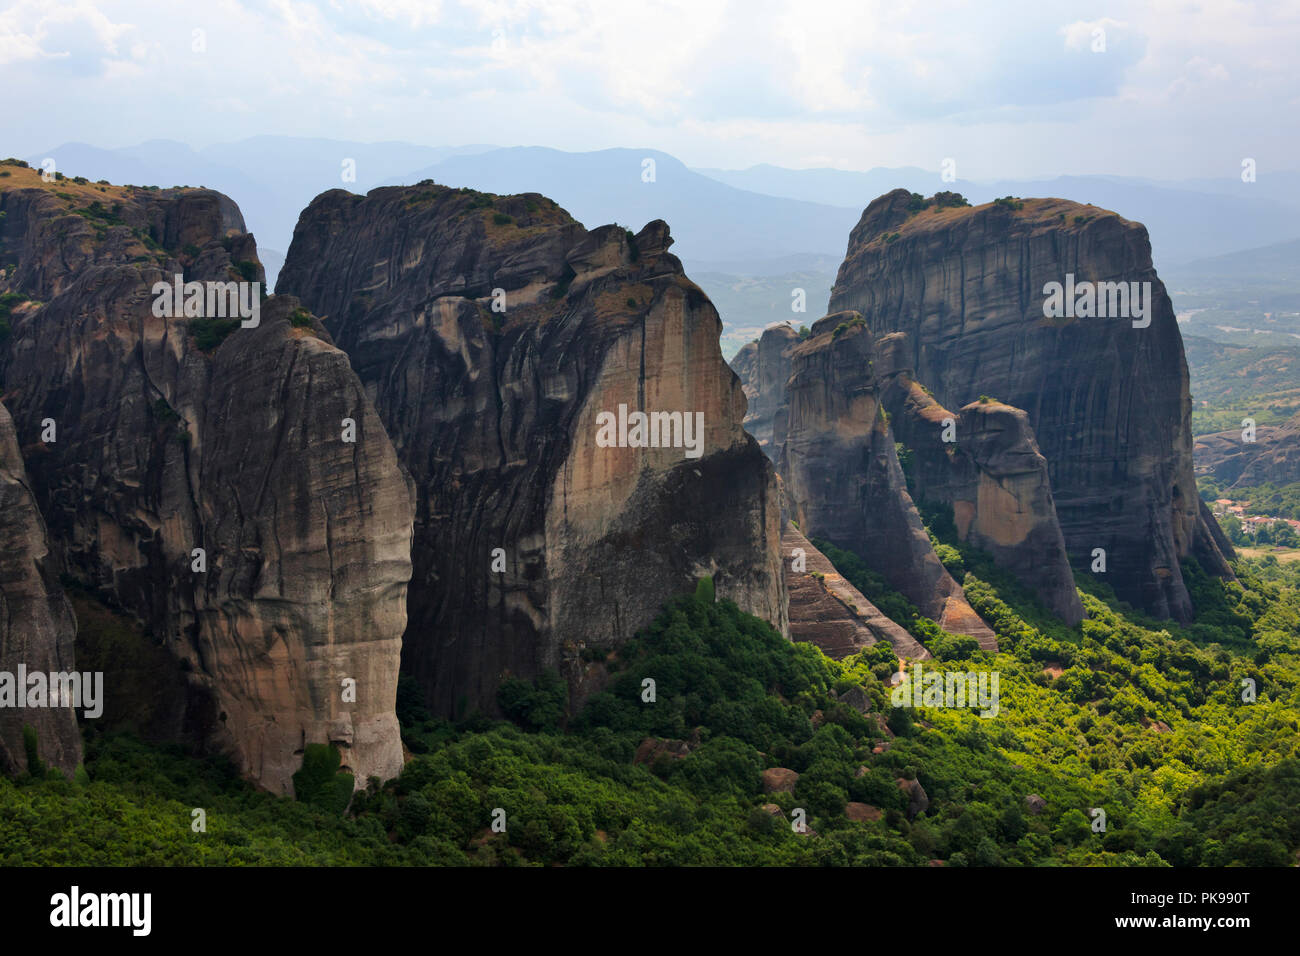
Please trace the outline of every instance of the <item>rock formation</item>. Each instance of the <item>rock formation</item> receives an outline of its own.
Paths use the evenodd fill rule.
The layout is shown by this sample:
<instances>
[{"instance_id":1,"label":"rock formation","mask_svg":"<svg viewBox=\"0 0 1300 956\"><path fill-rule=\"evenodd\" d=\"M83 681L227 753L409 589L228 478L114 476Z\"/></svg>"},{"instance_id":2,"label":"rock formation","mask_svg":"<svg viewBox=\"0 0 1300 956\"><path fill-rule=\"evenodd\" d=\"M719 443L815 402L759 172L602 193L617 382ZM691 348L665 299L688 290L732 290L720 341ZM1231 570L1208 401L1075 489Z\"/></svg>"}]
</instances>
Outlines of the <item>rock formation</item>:
<instances>
[{"instance_id":1,"label":"rock formation","mask_svg":"<svg viewBox=\"0 0 1300 956\"><path fill-rule=\"evenodd\" d=\"M1070 556L1077 567L1089 568L1096 548L1106 551L1107 579L1119 595L1157 615L1189 620L1192 610L1178 560L1194 554L1211 573L1230 574L1207 511L1200 506L1193 474L1188 375L1179 332L1168 295L1154 270L1146 228L1107 211L1058 199L1007 200L971 208L936 197L927 204L902 189L873 200L854 229L831 296L830 311L858 310L874 334L905 331L914 378L928 386L941 406L960 409L984 394L1025 410L1049 469L1052 492ZM1047 318L1044 309L1047 283L1132 282L1147 290L1145 316Z\"/></svg>"},{"instance_id":2,"label":"rock formation","mask_svg":"<svg viewBox=\"0 0 1300 956\"><path fill-rule=\"evenodd\" d=\"M990 399L972 402L955 413L943 407L909 372L905 334L893 332L877 341L877 373L883 381L881 402L891 417L892 432L909 454L909 487L917 500L951 505L958 538L986 552L1036 594L1045 607L1072 627L1084 617L1055 509L1046 459L1041 455L1025 411ZM952 440L944 441L945 429Z\"/></svg>"},{"instance_id":3,"label":"rock formation","mask_svg":"<svg viewBox=\"0 0 1300 956\"><path fill-rule=\"evenodd\" d=\"M1267 483L1281 485L1300 481L1300 413L1280 426L1259 426L1255 429L1253 442L1246 441L1240 428L1202 436L1194 442L1195 473L1212 477L1224 486L1245 488Z\"/></svg>"},{"instance_id":4,"label":"rock formation","mask_svg":"<svg viewBox=\"0 0 1300 956\"><path fill-rule=\"evenodd\" d=\"M918 659L930 659L930 653L902 627L886 616L839 573L821 551L816 548L792 525L787 525L782 534L781 542L789 604L790 635L792 639L816 644L830 658L841 659L883 640L891 644L897 656ZM802 551L804 570L794 570L794 559Z\"/></svg>"},{"instance_id":5,"label":"rock formation","mask_svg":"<svg viewBox=\"0 0 1300 956\"><path fill-rule=\"evenodd\" d=\"M21 668L28 674L68 674L75 671L73 650L75 621L49 558L49 547L44 522L33 498L9 411L0 403L0 672L14 682L13 689L27 701L28 684L17 680ZM12 775L28 769L23 733L24 724L35 729L40 760L70 773L81 761L81 740L72 706L17 707L17 698L0 706L0 773Z\"/></svg>"},{"instance_id":6,"label":"rock formation","mask_svg":"<svg viewBox=\"0 0 1300 956\"><path fill-rule=\"evenodd\" d=\"M743 428L745 394L719 352L720 319L704 293L684 276L665 223L653 221L636 235L615 225L588 230L539 194L500 197L424 183L408 188L380 188L362 197L335 190L319 196L302 215L278 285L313 308L351 359L417 486L414 566L404 655L438 714L495 710L495 690L505 676L530 677L553 667L572 677L583 647L613 647L654 618L666 600L712 575L718 596L785 629L785 604L779 557L779 504L772 467ZM655 414L659 440L641 448L633 413Z\"/></svg>"},{"instance_id":7,"label":"rock formation","mask_svg":"<svg viewBox=\"0 0 1300 956\"><path fill-rule=\"evenodd\" d=\"M262 281L254 241L230 199L207 190L148 190L63 182L44 185L34 171L17 169L0 183L0 261L17 263L2 280L5 290L27 299L12 309L10 338L0 349L0 372L17 429L26 446L33 487L64 569L130 613L175 654L188 678L188 708L173 732L228 751L246 774L270 790L288 793L305 744L334 742L357 781L395 775L403 760L394 710L413 522L410 493L393 449L346 356L333 346L323 326L285 296L260 302L260 325L242 328L239 319L200 318L162 315L154 283L171 283L177 273L194 282Z\"/></svg>"},{"instance_id":8,"label":"rock formation","mask_svg":"<svg viewBox=\"0 0 1300 956\"><path fill-rule=\"evenodd\" d=\"M786 323L770 326L758 340L743 347L733 359L732 366L742 381L749 405L743 425L769 456L775 458L786 429L786 409L785 384L791 372L791 352L799 341L798 334Z\"/></svg>"},{"instance_id":9,"label":"rock formation","mask_svg":"<svg viewBox=\"0 0 1300 956\"><path fill-rule=\"evenodd\" d=\"M1039 451L1025 413L999 402L975 402L956 414L942 407L923 385L912 379L905 334L893 332L875 341L870 361L879 386L879 401L890 418L890 430L908 455L908 487L917 500L952 505L958 537L983 549L1036 593L1045 606L1073 626L1083 615L1054 507L1046 462ZM736 364L752 403L774 408L765 421L776 423L769 452L779 457L786 435L788 408L785 381L776 375L759 376L759 355L782 356L787 369L798 340L786 325L766 330L761 338L737 355ZM792 633L800 633L795 620L827 613L825 607L799 605L808 589L791 590ZM951 418L958 441L943 441L944 422ZM769 368L778 360L769 358Z\"/></svg>"},{"instance_id":10,"label":"rock formation","mask_svg":"<svg viewBox=\"0 0 1300 956\"><path fill-rule=\"evenodd\" d=\"M968 604L961 589L940 563L906 487L895 449L895 440L880 403L881 382L875 375L873 337L857 313L838 313L817 320L809 337L792 351L792 372L787 384L788 429L778 458L792 515L806 536L825 539L857 554L924 614L950 632L974 636L983 648L996 648L996 637Z\"/></svg>"}]
</instances>

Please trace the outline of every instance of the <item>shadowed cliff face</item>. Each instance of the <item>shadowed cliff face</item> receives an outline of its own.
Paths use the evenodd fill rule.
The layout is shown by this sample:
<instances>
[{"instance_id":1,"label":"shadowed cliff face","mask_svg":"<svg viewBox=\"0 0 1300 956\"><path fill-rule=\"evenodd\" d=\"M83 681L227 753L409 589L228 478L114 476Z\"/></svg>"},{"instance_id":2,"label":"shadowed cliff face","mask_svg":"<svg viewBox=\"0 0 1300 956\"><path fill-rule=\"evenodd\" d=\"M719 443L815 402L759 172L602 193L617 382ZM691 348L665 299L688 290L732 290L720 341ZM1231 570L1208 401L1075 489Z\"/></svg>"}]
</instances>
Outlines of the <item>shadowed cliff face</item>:
<instances>
[{"instance_id":1,"label":"shadowed cliff face","mask_svg":"<svg viewBox=\"0 0 1300 956\"><path fill-rule=\"evenodd\" d=\"M1084 617L1055 509L1047 467L1024 411L996 401L976 401L953 413L939 404L911 375L906 365L907 343L903 333L892 333L877 341L877 371L883 380L882 403L891 416L892 431L911 457L910 484L918 500L950 504L958 537L989 553L999 565L1012 573L1036 594L1043 605L1072 627ZM950 441L944 441L945 429L950 429Z\"/></svg>"},{"instance_id":2,"label":"shadowed cliff face","mask_svg":"<svg viewBox=\"0 0 1300 956\"><path fill-rule=\"evenodd\" d=\"M798 335L789 325L781 324L766 329L760 339L743 347L731 363L743 383L749 407L743 425L771 458L776 458L786 430L786 406L785 385L791 370L791 350L799 343Z\"/></svg>"},{"instance_id":3,"label":"shadowed cliff face","mask_svg":"<svg viewBox=\"0 0 1300 956\"><path fill-rule=\"evenodd\" d=\"M713 575L718 594L785 630L785 604L779 557L779 507L771 465L741 427L746 397L719 350L720 318L703 293L683 275L664 222L653 222L635 236L615 225L588 231L540 194L500 197L424 184L375 190L363 199L337 190L318 197L303 214L278 284L317 311L351 359L417 486L417 525L405 655L438 712L451 715L494 708L499 681L557 667L573 678L582 646L611 646L631 636L700 576ZM603 415L620 409L680 414L703 425L695 447L603 447L597 440Z\"/></svg>"},{"instance_id":4,"label":"shadowed cliff face","mask_svg":"<svg viewBox=\"0 0 1300 956\"><path fill-rule=\"evenodd\" d=\"M873 201L852 233L829 308L861 311L873 333L906 332L910 351L908 364L943 406L961 408L984 394L1025 410L1049 468L1056 508L1071 558L1079 568L1091 567L1094 549L1105 549L1108 580L1119 595L1155 614L1188 620L1193 610L1177 562L1193 552L1213 573L1230 574L1197 496L1192 467L1188 376L1179 332L1168 296L1153 267L1146 229L1104 210L1056 199L1025 200L1021 209L995 204L971 208L935 208L909 212L910 194L900 189ZM1137 329L1130 318L1045 318L1045 284L1065 281L1068 273L1083 282L1150 282L1149 326Z\"/></svg>"},{"instance_id":5,"label":"shadowed cliff face","mask_svg":"<svg viewBox=\"0 0 1300 956\"><path fill-rule=\"evenodd\" d=\"M0 671L17 676L21 664L28 673L71 673L74 669L73 651L75 621L50 562L46 529L31 492L9 411L0 403ZM12 775L28 769L22 731L25 724L36 729L40 760L70 773L81 760L81 741L72 707L10 708L0 708L0 773ZM15 688L25 698L28 688L25 682Z\"/></svg>"},{"instance_id":6,"label":"shadowed cliff face","mask_svg":"<svg viewBox=\"0 0 1300 956\"><path fill-rule=\"evenodd\" d=\"M779 459L785 487L801 532L856 552L924 614L950 632L974 636L984 648L996 648L996 637L968 604L962 591L937 558L907 490L896 452L895 441L880 403L880 383L874 370L875 351L871 334L857 313L841 313L822 318L813 327L811 336L792 350L792 372L787 384L788 430Z\"/></svg>"},{"instance_id":7,"label":"shadowed cliff face","mask_svg":"<svg viewBox=\"0 0 1300 956\"><path fill-rule=\"evenodd\" d=\"M283 296L261 303L260 325L203 339L188 318L155 316L153 285L182 271L188 281L263 278L253 242L229 199L209 191L147 191L57 184L74 198L63 200L23 169L3 186L3 256L20 264L5 286L33 298L14 312L11 338L0 352L5 395L28 455L32 482L62 563L69 572L139 618L181 661L188 705L169 731L229 751L244 772L272 791L290 792L304 744L334 742L361 785L370 774L389 778L401 769L401 748L394 711L412 524L409 490L381 424L346 359L319 325ZM75 213L92 201L110 217ZM344 418L355 423L356 442L344 441ZM42 436L47 418L58 428L54 441ZM194 549L203 549L206 570L196 570ZM344 691L355 680L355 703Z\"/></svg>"}]
</instances>

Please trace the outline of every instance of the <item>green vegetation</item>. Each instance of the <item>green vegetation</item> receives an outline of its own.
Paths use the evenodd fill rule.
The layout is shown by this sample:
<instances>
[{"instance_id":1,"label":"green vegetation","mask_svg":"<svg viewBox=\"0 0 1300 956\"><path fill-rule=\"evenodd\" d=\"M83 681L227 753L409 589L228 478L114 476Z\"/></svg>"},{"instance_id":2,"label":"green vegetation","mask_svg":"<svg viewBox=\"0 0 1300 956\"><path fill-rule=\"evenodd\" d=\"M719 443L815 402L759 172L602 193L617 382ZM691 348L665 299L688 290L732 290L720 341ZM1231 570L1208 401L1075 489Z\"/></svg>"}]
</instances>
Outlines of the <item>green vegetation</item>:
<instances>
[{"instance_id":1,"label":"green vegetation","mask_svg":"<svg viewBox=\"0 0 1300 956\"><path fill-rule=\"evenodd\" d=\"M1213 478L1204 475L1197 480L1199 494L1205 501L1212 502L1220 498L1227 498L1244 503L1245 514L1270 516L1300 520L1300 482L1277 485L1269 483L1246 487L1234 487L1229 490L1225 489Z\"/></svg>"},{"instance_id":2,"label":"green vegetation","mask_svg":"<svg viewBox=\"0 0 1300 956\"><path fill-rule=\"evenodd\" d=\"M832 334L833 341L837 339L843 334L852 329L865 327L866 324L863 316L859 315L848 321L838 324Z\"/></svg>"},{"instance_id":3,"label":"green vegetation","mask_svg":"<svg viewBox=\"0 0 1300 956\"><path fill-rule=\"evenodd\" d=\"M1024 203L1019 197L1009 196L994 199L993 204L997 206L1005 207L1015 211L1023 209Z\"/></svg>"},{"instance_id":4,"label":"green vegetation","mask_svg":"<svg viewBox=\"0 0 1300 956\"><path fill-rule=\"evenodd\" d=\"M165 398L160 397L153 404L152 409L154 417L159 421L165 423L175 423L180 421L180 415L170 405Z\"/></svg>"},{"instance_id":5,"label":"green vegetation","mask_svg":"<svg viewBox=\"0 0 1300 956\"><path fill-rule=\"evenodd\" d=\"M327 744L308 744L305 749L302 768L292 776L297 799L326 813L340 815L345 811L352 796L355 778L349 773L340 771L341 758L339 753L334 747Z\"/></svg>"},{"instance_id":6,"label":"green vegetation","mask_svg":"<svg viewBox=\"0 0 1300 956\"><path fill-rule=\"evenodd\" d=\"M46 768L39 755L38 733L33 726L24 724L22 728L22 735L27 766L29 775L35 778L43 778L46 774Z\"/></svg>"},{"instance_id":7,"label":"green vegetation","mask_svg":"<svg viewBox=\"0 0 1300 956\"><path fill-rule=\"evenodd\" d=\"M29 301L29 297L24 294L15 292L0 293L0 344L4 343L9 337L11 333L11 327L10 320L14 307L23 302Z\"/></svg>"},{"instance_id":8,"label":"green vegetation","mask_svg":"<svg viewBox=\"0 0 1300 956\"><path fill-rule=\"evenodd\" d=\"M970 203L964 196L959 193L951 191L940 191L927 200L921 193L912 193L908 207L909 212L914 214L929 208L935 209L968 207Z\"/></svg>"},{"instance_id":9,"label":"green vegetation","mask_svg":"<svg viewBox=\"0 0 1300 956\"><path fill-rule=\"evenodd\" d=\"M980 651L971 639L943 633L848 552L821 545L838 569L886 613L924 639L935 657L926 670L995 671L1000 677L998 716L985 720L967 708L892 708L888 681L900 664L883 642L836 663L809 644L794 644L716 595L708 578L614 654L583 655L609 669L609 684L566 720L567 684L557 673L503 681L497 699L505 721L472 714L458 724L432 719L409 677L399 684L397 711L412 758L398 779L355 793L331 746L307 747L294 802L254 791L223 761L145 744L125 730L88 729L85 773L74 783L53 772L0 781L0 864L711 865L989 865L1291 865L1300 846L1300 571L1264 562L1237 562L1238 583L1213 580L1191 561L1183 569L1199 613L1189 627L1153 620L1121 603L1092 575L1080 574L1081 597L1089 616L1078 628L1065 628L984 555L956 540L950 510L926 506L923 513L946 565L959 577L973 606L999 635L999 652ZM121 619L86 614L78 597L78 616L102 655L150 655L152 645ZM792 793L763 794L759 774L776 765L800 774ZM913 815L899 781L921 783L931 804ZM876 807L881 819L854 822L844 812L849 800ZM802 807L815 834L794 834L789 818ZM856 687L871 704L866 714L839 699ZM190 831L195 806L207 810L208 832ZM496 809L506 813L506 832L489 829ZM1106 830L1093 832L1093 808L1105 810ZM1031 793L1046 800L1039 813L1025 801ZM1257 696L1242 700L1247 678Z\"/></svg>"},{"instance_id":10,"label":"green vegetation","mask_svg":"<svg viewBox=\"0 0 1300 956\"><path fill-rule=\"evenodd\" d=\"M290 315L290 323L292 327L299 328L310 328L313 326L312 315L307 309L299 307Z\"/></svg>"},{"instance_id":11,"label":"green vegetation","mask_svg":"<svg viewBox=\"0 0 1300 956\"><path fill-rule=\"evenodd\" d=\"M514 223L513 217L503 213L498 212L493 214L493 223L500 226L510 225Z\"/></svg>"},{"instance_id":12,"label":"green vegetation","mask_svg":"<svg viewBox=\"0 0 1300 956\"><path fill-rule=\"evenodd\" d=\"M193 319L188 322L188 328L197 348L204 352L211 352L221 345L227 337L240 327L241 319L208 319Z\"/></svg>"}]
</instances>

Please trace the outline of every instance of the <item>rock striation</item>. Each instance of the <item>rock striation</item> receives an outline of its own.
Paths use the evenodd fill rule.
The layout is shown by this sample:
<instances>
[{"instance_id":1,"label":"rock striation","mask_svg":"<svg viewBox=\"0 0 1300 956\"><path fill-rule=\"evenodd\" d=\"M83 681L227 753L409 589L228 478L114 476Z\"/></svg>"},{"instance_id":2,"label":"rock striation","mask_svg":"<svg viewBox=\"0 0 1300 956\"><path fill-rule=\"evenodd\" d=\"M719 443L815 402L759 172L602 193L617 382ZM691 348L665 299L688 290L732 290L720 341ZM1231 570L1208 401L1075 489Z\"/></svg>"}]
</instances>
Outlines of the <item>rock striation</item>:
<instances>
[{"instance_id":1,"label":"rock striation","mask_svg":"<svg viewBox=\"0 0 1300 956\"><path fill-rule=\"evenodd\" d=\"M907 489L895 448L895 440L879 400L883 384L874 371L875 343L860 314L848 312L829 315L815 322L810 336L792 350L792 372L787 384L788 429L778 458L792 517L806 536L825 539L858 555L923 613L950 632L972 636L985 648L996 648L996 636L971 608L960 587L939 561Z\"/></svg>"},{"instance_id":2,"label":"rock striation","mask_svg":"<svg viewBox=\"0 0 1300 956\"><path fill-rule=\"evenodd\" d=\"M0 673L13 676L15 693L27 696L27 682L18 683L18 673L69 674L75 671L74 654L75 620L57 580L44 522L33 497L10 414L0 403ZM17 698L0 708L0 773L13 775L29 769L23 735L24 724L36 730L39 760L69 773L81 762L81 740L72 706L17 707Z\"/></svg>"},{"instance_id":3,"label":"rock striation","mask_svg":"<svg viewBox=\"0 0 1300 956\"><path fill-rule=\"evenodd\" d=\"M1212 573L1230 575L1223 549L1197 496L1193 471L1188 376L1180 335L1168 295L1154 270L1146 228L1108 211L1058 199L1001 201L976 207L929 201L898 189L871 202L854 229L831 296L830 311L858 310L874 334L907 333L908 365L945 408L963 408L985 394L1025 411L1049 470L1051 489L1068 551L1076 567L1089 567L1098 547L1106 552L1107 578L1118 594L1156 615L1188 621L1193 611L1178 562L1192 554ZM1044 315L1045 287L1052 282L1135 282L1149 291L1143 328L1128 315L1105 318L1049 318Z\"/></svg>"},{"instance_id":4,"label":"rock striation","mask_svg":"<svg viewBox=\"0 0 1300 956\"><path fill-rule=\"evenodd\" d=\"M767 328L760 339L743 347L732 360L732 366L741 379L749 405L743 425L769 456L775 459L779 446L783 442L786 428L786 411L785 384L790 375L792 363L791 353L799 341L798 334L788 324L782 323Z\"/></svg>"},{"instance_id":5,"label":"rock striation","mask_svg":"<svg viewBox=\"0 0 1300 956\"><path fill-rule=\"evenodd\" d=\"M908 455L909 488L916 500L950 505L958 538L990 554L996 563L1012 573L1037 596L1043 605L1071 627L1082 621L1083 613L1053 499L1047 462L1040 451L1025 411L995 400L977 400L953 413L939 404L924 386L912 379L905 334L893 332L877 341L877 371L883 381L882 402L891 419L892 431Z\"/></svg>"},{"instance_id":6,"label":"rock striation","mask_svg":"<svg viewBox=\"0 0 1300 956\"><path fill-rule=\"evenodd\" d=\"M1300 481L1300 414L1279 426L1260 426L1255 429L1253 442L1244 441L1242 428L1202 436L1196 439L1194 447L1195 469L1197 474L1211 476L1225 487L1246 488L1262 484L1282 485Z\"/></svg>"},{"instance_id":7,"label":"rock striation","mask_svg":"<svg viewBox=\"0 0 1300 956\"><path fill-rule=\"evenodd\" d=\"M0 182L0 261L17 262L3 278L3 289L24 299L12 310L10 335L0 350L0 376L61 567L115 606L127 610L176 656L186 677L186 706L170 733L228 752L246 775L275 792L290 792L305 744L332 742L361 786L370 774L386 779L401 770L402 752L394 708L410 559L412 508L408 486L386 432L344 354L333 345L325 328L286 296L262 301L256 328L232 319L161 314L153 285L172 281L261 283L264 274L235 204L208 190L144 190L72 182L43 184L33 170L16 169Z\"/></svg>"},{"instance_id":8,"label":"rock striation","mask_svg":"<svg viewBox=\"0 0 1300 956\"><path fill-rule=\"evenodd\" d=\"M654 618L668 599L711 575L718 595L786 630L785 596L779 559L779 501L772 467L742 427L747 402L740 383L720 356L718 313L671 253L668 225L654 221L635 235L616 225L587 230L549 199L536 194L503 197L425 184L377 189L363 197L336 190L319 196L303 213L278 284L320 315L365 385L416 487L416 526L405 658L437 713L452 716L494 708L499 681L556 668L572 679L584 648L616 646ZM633 413L662 413L659 447L622 422Z\"/></svg>"},{"instance_id":9,"label":"rock striation","mask_svg":"<svg viewBox=\"0 0 1300 956\"><path fill-rule=\"evenodd\" d=\"M793 525L787 525L782 534L782 552L785 559L785 578L789 599L790 638L815 644L832 659L841 659L883 640L891 644L897 656L915 659L930 659L931 655L912 635L885 615L841 575L821 551L816 548ZM795 558L802 556L803 570L795 570Z\"/></svg>"}]
</instances>

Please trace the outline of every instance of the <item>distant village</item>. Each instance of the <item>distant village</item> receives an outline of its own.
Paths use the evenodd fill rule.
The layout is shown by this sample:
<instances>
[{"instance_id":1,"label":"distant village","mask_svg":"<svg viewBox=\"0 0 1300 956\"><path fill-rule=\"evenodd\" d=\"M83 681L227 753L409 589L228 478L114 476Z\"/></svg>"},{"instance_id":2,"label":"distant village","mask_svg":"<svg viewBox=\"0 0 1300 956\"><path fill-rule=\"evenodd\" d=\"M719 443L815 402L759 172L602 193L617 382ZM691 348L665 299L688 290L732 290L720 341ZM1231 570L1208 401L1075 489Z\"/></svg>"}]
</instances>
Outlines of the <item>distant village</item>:
<instances>
[{"instance_id":1,"label":"distant village","mask_svg":"<svg viewBox=\"0 0 1300 956\"><path fill-rule=\"evenodd\" d=\"M1250 501L1237 501L1232 499L1220 498L1213 501L1211 509L1230 539L1239 544L1243 538L1248 538L1259 544L1274 544L1288 546L1300 546L1300 520L1270 516L1245 514Z\"/></svg>"}]
</instances>

